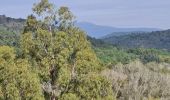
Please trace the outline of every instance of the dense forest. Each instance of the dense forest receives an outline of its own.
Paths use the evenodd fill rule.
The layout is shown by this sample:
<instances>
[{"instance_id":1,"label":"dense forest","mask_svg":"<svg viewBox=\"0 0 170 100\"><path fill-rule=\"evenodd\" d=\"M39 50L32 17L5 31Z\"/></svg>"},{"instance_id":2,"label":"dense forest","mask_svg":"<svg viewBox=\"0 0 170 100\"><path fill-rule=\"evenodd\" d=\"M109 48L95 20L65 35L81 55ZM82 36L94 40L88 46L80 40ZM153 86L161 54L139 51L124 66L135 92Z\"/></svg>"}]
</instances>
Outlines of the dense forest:
<instances>
[{"instance_id":1,"label":"dense forest","mask_svg":"<svg viewBox=\"0 0 170 100\"><path fill-rule=\"evenodd\" d=\"M27 19L18 19L7 17L4 15L0 15L0 100L170 100L170 54L169 50L170 38L170 30L145 33L136 33L120 36L112 36L101 39L96 39L89 36L74 24L75 17L69 9L68 7L61 7L58 9L47 0L40 0L40 2L34 5L32 9L34 14L28 15Z\"/></svg>"},{"instance_id":2,"label":"dense forest","mask_svg":"<svg viewBox=\"0 0 170 100\"><path fill-rule=\"evenodd\" d=\"M104 41L111 44L121 46L119 47L128 48L136 48L140 47L145 48L154 48L159 49L170 50L170 30L166 30L164 31L158 31L147 33L132 33L127 35L121 36L112 36L104 38L103 41Z\"/></svg>"}]
</instances>

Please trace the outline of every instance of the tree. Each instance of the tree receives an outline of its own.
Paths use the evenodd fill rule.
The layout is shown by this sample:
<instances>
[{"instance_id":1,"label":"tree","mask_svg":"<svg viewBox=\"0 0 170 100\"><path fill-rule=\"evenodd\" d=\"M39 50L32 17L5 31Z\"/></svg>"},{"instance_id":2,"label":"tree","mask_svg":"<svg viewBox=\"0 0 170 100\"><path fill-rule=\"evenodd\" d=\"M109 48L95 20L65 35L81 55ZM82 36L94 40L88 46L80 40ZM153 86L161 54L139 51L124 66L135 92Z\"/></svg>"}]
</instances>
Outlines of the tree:
<instances>
[{"instance_id":1,"label":"tree","mask_svg":"<svg viewBox=\"0 0 170 100\"><path fill-rule=\"evenodd\" d=\"M9 100L19 100L24 99L39 100L43 100L43 96L42 91L39 80L36 73L33 73L30 68L30 66L27 61L28 60L21 59L15 60L15 55L14 48L13 48L6 46L1 46L0 49L0 77L0 99Z\"/></svg>"},{"instance_id":2,"label":"tree","mask_svg":"<svg viewBox=\"0 0 170 100\"><path fill-rule=\"evenodd\" d=\"M56 10L53 8L54 6L46 0L42 0L39 3L34 5L33 10L36 15L30 15L27 20L25 28L21 38L21 46L23 53L23 58L28 59L30 64L32 65L32 69L38 73L42 87L44 91L45 98L48 100L63 99L70 100L83 99L88 100L89 98L94 99L103 99L107 97L111 98L112 92L110 91L111 87L110 88L110 83L97 73L101 70L100 63L97 58L95 54L91 48L90 44L87 40L84 32L74 26L74 17L67 7L61 7L60 9ZM90 88L94 88L95 94L90 96L91 91ZM84 94L84 92L89 93L88 96ZM88 79L92 77L93 80ZM91 83L93 85L90 87ZM71 98L67 97L71 96Z\"/></svg>"},{"instance_id":3,"label":"tree","mask_svg":"<svg viewBox=\"0 0 170 100\"><path fill-rule=\"evenodd\" d=\"M2 85L0 83L0 100L4 100L2 89Z\"/></svg>"}]
</instances>

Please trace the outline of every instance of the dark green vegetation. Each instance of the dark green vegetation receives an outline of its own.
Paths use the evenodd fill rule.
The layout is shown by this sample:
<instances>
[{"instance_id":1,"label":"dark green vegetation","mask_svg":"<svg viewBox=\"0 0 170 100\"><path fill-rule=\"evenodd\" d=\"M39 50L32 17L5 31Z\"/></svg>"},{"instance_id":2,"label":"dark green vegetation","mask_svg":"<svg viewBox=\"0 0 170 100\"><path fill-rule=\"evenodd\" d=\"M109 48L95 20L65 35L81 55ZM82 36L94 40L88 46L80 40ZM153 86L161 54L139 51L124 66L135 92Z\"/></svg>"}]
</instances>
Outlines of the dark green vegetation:
<instances>
[{"instance_id":1,"label":"dark green vegetation","mask_svg":"<svg viewBox=\"0 0 170 100\"><path fill-rule=\"evenodd\" d=\"M135 49L122 49L114 47L101 48L101 47L99 48L95 48L95 51L97 55L104 64L109 65L115 65L119 63L126 64L127 64L137 59L138 59L145 64L145 63L154 62L160 63L163 62L170 63L170 52L162 50L152 49L137 48Z\"/></svg>"},{"instance_id":2,"label":"dark green vegetation","mask_svg":"<svg viewBox=\"0 0 170 100\"><path fill-rule=\"evenodd\" d=\"M125 50L116 48L117 47L109 47L107 48L95 48L95 51L97 55L101 60L104 64L109 65L115 65L119 63L127 64L128 63L132 61L138 57L135 55L136 54L126 52Z\"/></svg>"},{"instance_id":3,"label":"dark green vegetation","mask_svg":"<svg viewBox=\"0 0 170 100\"><path fill-rule=\"evenodd\" d=\"M154 62L163 62L170 63L170 53L167 49L169 48L166 44L169 44L168 39L165 44L163 42L162 45L163 46L167 48L165 49L163 49L159 48L159 49L147 47L146 48L144 47L126 47L130 44L125 45L127 46L118 45L120 44L115 44L107 43L107 39L104 39L104 41L100 39L97 39L89 37L88 38L92 45L97 55L104 64L109 65L114 65L118 63L126 64L137 59L141 60L143 63ZM170 36L167 35L170 34L170 31L161 31L161 32L143 33L137 34L139 35L143 35L144 37L148 36L151 39L150 34L152 34L151 37L154 33L157 34L159 33L159 35L155 37L157 37L157 39L164 39L165 41L165 36L163 35L166 35L166 38L170 38ZM148 45L152 45L155 47L159 45L156 41L155 43L151 44L148 43ZM132 43L134 38L138 38L140 40L138 36L137 36L132 39ZM137 41L136 41L131 45L134 46L132 45L139 42ZM129 36L129 37L134 34L130 34L132 35L126 35ZM146 40L151 42L153 39L150 41L151 40ZM126 38L124 42L126 44ZM127 36L123 36L121 37L125 37Z\"/></svg>"},{"instance_id":4,"label":"dark green vegetation","mask_svg":"<svg viewBox=\"0 0 170 100\"><path fill-rule=\"evenodd\" d=\"M121 36L113 36L105 38L103 40L108 43L115 45L117 45L124 48L136 48L140 47L147 48L154 48L159 49L170 50L170 30L167 30L163 31L157 31L149 33L135 33L127 35Z\"/></svg>"},{"instance_id":5,"label":"dark green vegetation","mask_svg":"<svg viewBox=\"0 0 170 100\"><path fill-rule=\"evenodd\" d=\"M23 19L16 19L8 17L7 17L4 15L0 15L0 45L3 45L16 46L16 47L19 46L19 42L20 34L22 31L24 26L25 20Z\"/></svg>"},{"instance_id":6,"label":"dark green vegetation","mask_svg":"<svg viewBox=\"0 0 170 100\"><path fill-rule=\"evenodd\" d=\"M17 46L19 42L18 39L19 41L19 35L18 35L13 31L8 30L6 27L2 26L0 26L0 45L6 45L13 46Z\"/></svg>"}]
</instances>

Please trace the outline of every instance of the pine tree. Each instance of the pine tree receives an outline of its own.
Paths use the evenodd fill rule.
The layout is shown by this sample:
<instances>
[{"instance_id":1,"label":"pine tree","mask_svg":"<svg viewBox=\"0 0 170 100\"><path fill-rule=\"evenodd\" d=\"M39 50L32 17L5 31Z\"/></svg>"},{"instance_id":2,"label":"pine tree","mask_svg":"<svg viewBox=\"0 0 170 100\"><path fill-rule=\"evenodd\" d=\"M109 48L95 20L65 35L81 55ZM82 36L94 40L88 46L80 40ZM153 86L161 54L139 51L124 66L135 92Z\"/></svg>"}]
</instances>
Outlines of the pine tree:
<instances>
[{"instance_id":1,"label":"pine tree","mask_svg":"<svg viewBox=\"0 0 170 100\"><path fill-rule=\"evenodd\" d=\"M95 54L91 48L90 44L87 40L84 32L74 26L74 17L67 7L62 7L56 11L53 5L46 0L42 0L39 3L34 5L33 10L36 15L32 15L28 16L25 28L21 38L21 46L23 53L23 58L28 59L31 65L34 72L38 73L39 78L43 88L45 97L47 100L51 99L52 100L58 99L65 100L77 100L82 99L86 100L91 99L113 99L110 83L103 77L99 73L101 67L99 62Z\"/></svg>"}]
</instances>

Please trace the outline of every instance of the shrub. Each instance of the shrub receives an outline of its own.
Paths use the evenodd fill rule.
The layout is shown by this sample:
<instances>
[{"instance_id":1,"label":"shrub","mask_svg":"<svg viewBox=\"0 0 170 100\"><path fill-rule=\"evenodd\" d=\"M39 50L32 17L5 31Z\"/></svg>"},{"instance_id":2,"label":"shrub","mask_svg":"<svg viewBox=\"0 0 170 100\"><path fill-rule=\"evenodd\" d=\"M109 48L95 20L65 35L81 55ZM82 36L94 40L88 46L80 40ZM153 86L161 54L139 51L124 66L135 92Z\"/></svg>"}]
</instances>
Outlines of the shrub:
<instances>
[{"instance_id":1,"label":"shrub","mask_svg":"<svg viewBox=\"0 0 170 100\"><path fill-rule=\"evenodd\" d=\"M166 67L170 67L170 65L168 64L161 64L153 63L147 64L145 65L138 61L136 61L129 64L124 65L120 64L113 66L111 70L106 70L101 73L108 78L112 83L112 87L113 91L116 95L118 100L149 100L147 99L152 100L157 100L157 98L159 98L163 100L169 100L170 98L170 77L169 73L162 73L161 69L167 68L167 70L170 70Z\"/></svg>"}]
</instances>

